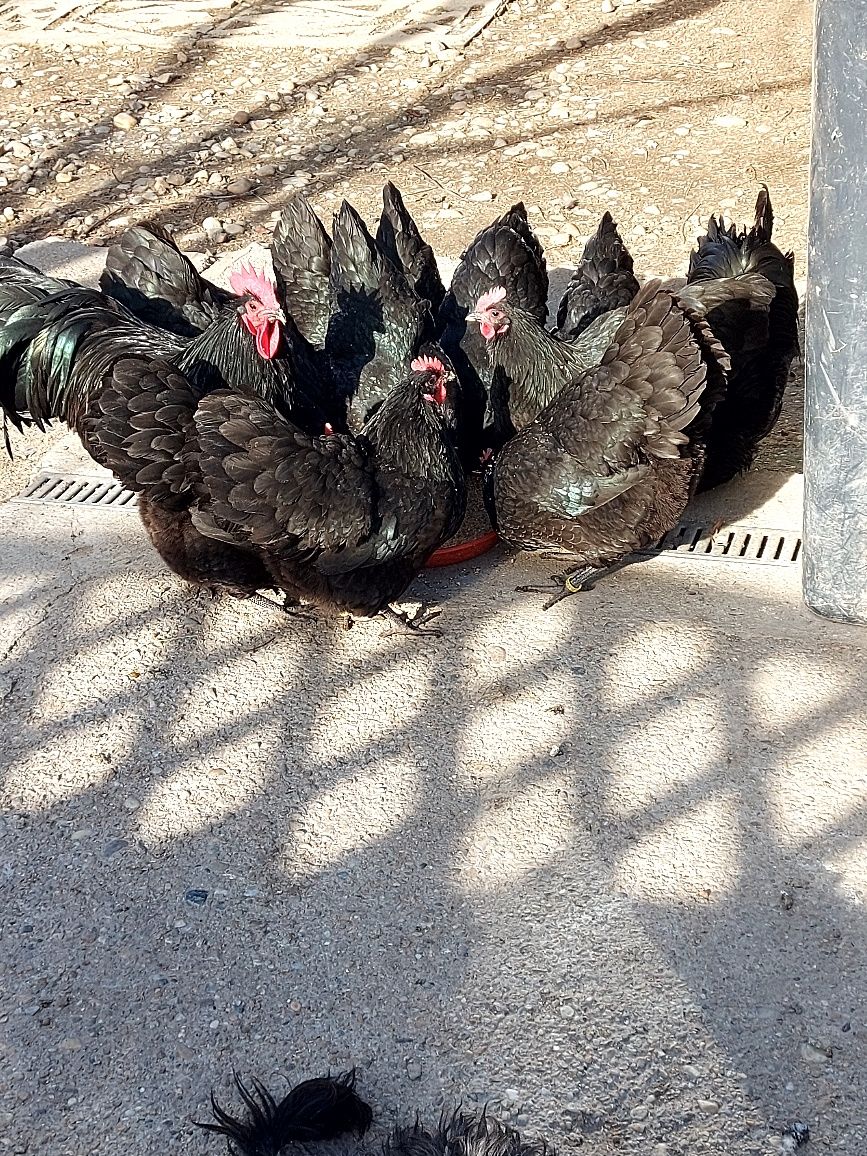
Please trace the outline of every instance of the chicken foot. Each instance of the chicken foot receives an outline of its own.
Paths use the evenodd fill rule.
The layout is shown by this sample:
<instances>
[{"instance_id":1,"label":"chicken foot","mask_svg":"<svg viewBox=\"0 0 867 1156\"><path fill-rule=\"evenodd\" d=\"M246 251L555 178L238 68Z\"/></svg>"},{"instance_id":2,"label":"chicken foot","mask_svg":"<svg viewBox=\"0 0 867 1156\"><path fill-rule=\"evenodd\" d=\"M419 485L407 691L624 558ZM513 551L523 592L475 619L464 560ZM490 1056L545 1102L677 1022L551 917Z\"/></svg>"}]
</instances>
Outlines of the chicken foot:
<instances>
[{"instance_id":1,"label":"chicken foot","mask_svg":"<svg viewBox=\"0 0 867 1156\"><path fill-rule=\"evenodd\" d=\"M515 589L520 592L549 593L555 591L554 595L543 605L543 610L547 610L567 597L591 589L593 584L600 578L619 568L619 563L614 566L586 566L577 568L560 575L552 575L552 585L542 586L520 586Z\"/></svg>"},{"instance_id":2,"label":"chicken foot","mask_svg":"<svg viewBox=\"0 0 867 1156\"><path fill-rule=\"evenodd\" d=\"M441 614L440 609L428 610L422 605L416 613L412 616L389 605L380 612L383 616L399 624L400 629L390 630L386 636L390 637L396 634L404 634L442 636L442 630L426 628L426 624Z\"/></svg>"}]
</instances>

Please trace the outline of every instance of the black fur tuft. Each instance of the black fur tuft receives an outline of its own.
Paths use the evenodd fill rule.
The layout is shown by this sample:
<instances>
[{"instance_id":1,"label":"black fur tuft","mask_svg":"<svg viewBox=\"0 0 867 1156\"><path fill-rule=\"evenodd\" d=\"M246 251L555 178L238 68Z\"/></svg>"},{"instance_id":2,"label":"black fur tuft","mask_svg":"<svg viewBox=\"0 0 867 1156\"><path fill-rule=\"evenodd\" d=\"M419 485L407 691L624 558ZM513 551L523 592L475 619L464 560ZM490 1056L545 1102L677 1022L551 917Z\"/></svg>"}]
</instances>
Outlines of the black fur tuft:
<instances>
[{"instance_id":1,"label":"black fur tuft","mask_svg":"<svg viewBox=\"0 0 867 1156\"><path fill-rule=\"evenodd\" d=\"M372 1110L355 1092L355 1069L336 1077L320 1077L304 1081L293 1088L279 1102L255 1076L248 1088L235 1072L234 1081L246 1109L244 1118L232 1116L220 1106L212 1092L211 1101L214 1122L194 1122L200 1128L226 1136L231 1156L277 1156L291 1145L328 1140L348 1132L365 1133L372 1120Z\"/></svg>"},{"instance_id":2,"label":"black fur tuft","mask_svg":"<svg viewBox=\"0 0 867 1156\"><path fill-rule=\"evenodd\" d=\"M555 1156L555 1152L544 1139L533 1141L526 1141L518 1131L483 1113L479 1116L470 1115L457 1110L450 1116L442 1116L435 1131L429 1131L417 1121L413 1126L395 1129L384 1145L384 1156Z\"/></svg>"}]
</instances>

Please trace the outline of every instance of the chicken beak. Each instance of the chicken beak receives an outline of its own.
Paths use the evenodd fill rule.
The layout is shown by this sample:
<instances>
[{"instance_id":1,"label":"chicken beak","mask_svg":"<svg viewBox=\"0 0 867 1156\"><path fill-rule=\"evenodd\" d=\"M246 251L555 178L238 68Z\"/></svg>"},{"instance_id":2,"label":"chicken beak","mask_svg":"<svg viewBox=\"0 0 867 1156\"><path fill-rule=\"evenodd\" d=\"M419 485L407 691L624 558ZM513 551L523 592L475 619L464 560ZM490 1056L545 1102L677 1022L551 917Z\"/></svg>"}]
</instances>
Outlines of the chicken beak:
<instances>
[{"instance_id":1,"label":"chicken beak","mask_svg":"<svg viewBox=\"0 0 867 1156\"><path fill-rule=\"evenodd\" d=\"M481 314L475 311L467 314L466 320L469 321L481 322L483 318Z\"/></svg>"}]
</instances>

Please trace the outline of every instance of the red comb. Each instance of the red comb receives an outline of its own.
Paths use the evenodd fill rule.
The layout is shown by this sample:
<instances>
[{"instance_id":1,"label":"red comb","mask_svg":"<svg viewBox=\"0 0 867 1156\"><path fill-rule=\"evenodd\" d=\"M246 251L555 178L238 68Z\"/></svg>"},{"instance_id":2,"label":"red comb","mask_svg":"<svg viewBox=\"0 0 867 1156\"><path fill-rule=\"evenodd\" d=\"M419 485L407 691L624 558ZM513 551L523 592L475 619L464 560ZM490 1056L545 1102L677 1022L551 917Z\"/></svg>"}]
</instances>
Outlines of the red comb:
<instances>
[{"instance_id":1,"label":"red comb","mask_svg":"<svg viewBox=\"0 0 867 1156\"><path fill-rule=\"evenodd\" d=\"M438 373L445 373L445 368L442 362L438 358L427 355L416 357L411 363L411 369L416 372L421 372L434 371Z\"/></svg>"},{"instance_id":2,"label":"red comb","mask_svg":"<svg viewBox=\"0 0 867 1156\"><path fill-rule=\"evenodd\" d=\"M239 296L251 295L257 298L266 308L273 309L279 308L274 284L264 273L255 269L249 265L242 265L239 269L231 274L229 279L231 290Z\"/></svg>"},{"instance_id":3,"label":"red comb","mask_svg":"<svg viewBox=\"0 0 867 1156\"><path fill-rule=\"evenodd\" d=\"M506 288L502 286L497 286L481 296L478 301L476 307L476 312L483 312L492 306L504 300L507 294Z\"/></svg>"}]
</instances>

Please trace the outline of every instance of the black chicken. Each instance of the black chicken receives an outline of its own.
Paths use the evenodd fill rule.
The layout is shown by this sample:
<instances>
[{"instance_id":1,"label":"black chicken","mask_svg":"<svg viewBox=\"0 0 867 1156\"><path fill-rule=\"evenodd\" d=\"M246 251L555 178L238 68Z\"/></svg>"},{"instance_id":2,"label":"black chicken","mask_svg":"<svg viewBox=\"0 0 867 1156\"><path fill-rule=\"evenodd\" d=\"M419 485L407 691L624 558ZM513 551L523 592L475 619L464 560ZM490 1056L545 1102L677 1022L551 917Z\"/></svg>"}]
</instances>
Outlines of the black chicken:
<instances>
[{"instance_id":1,"label":"black chicken","mask_svg":"<svg viewBox=\"0 0 867 1156\"><path fill-rule=\"evenodd\" d=\"M355 1070L336 1077L322 1077L306 1080L292 1088L281 1100L276 1100L260 1081L254 1078L249 1089L235 1073L234 1082L245 1108L245 1117L234 1117L221 1107L212 1092L211 1101L214 1122L195 1122L196 1126L227 1138L229 1151L234 1156L276 1156L293 1145L301 1145L330 1140L350 1132L362 1136L372 1123L372 1109L355 1091Z\"/></svg>"},{"instance_id":2,"label":"black chicken","mask_svg":"<svg viewBox=\"0 0 867 1156\"><path fill-rule=\"evenodd\" d=\"M100 288L104 293L125 305L133 314L149 324L189 338L207 328L236 297L202 276L178 247L168 232L155 222L145 221L126 229L118 243L109 247L100 280Z\"/></svg>"},{"instance_id":3,"label":"black chicken","mask_svg":"<svg viewBox=\"0 0 867 1156\"><path fill-rule=\"evenodd\" d=\"M288 365L296 388L323 400L337 429L348 425L356 433L405 373L423 342L433 336L432 303L438 305L443 291L433 256L393 184L383 190L384 207L376 241L357 212L344 201L333 222L334 243L303 194L296 194L284 208L274 230L271 251L283 333L278 359ZM128 230L109 251L102 287L142 318L185 336L206 326L230 304L239 305L238 297L218 288L199 274L163 229L145 223Z\"/></svg>"},{"instance_id":4,"label":"black chicken","mask_svg":"<svg viewBox=\"0 0 867 1156\"><path fill-rule=\"evenodd\" d=\"M415 358L406 377L385 399L357 436L333 434L312 438L283 420L275 410L259 400L221 390L203 399L195 413L196 439L189 442L183 458L201 474L200 498L192 514L193 524L205 535L257 548L272 576L272 584L287 594L287 604L310 601L321 608L358 615L397 614L389 605L404 592L433 552L458 529L465 511L465 481L455 447L456 417L454 375L439 350Z\"/></svg>"},{"instance_id":5,"label":"black chicken","mask_svg":"<svg viewBox=\"0 0 867 1156\"><path fill-rule=\"evenodd\" d=\"M579 263L569 282L558 306L556 332L565 339L576 339L599 315L627 306L640 290L633 269L633 260L610 214L606 210L594 235L587 241Z\"/></svg>"},{"instance_id":6,"label":"black chicken","mask_svg":"<svg viewBox=\"0 0 867 1156\"><path fill-rule=\"evenodd\" d=\"M462 448L466 462L477 463L481 448L501 445L512 432L502 372L489 359L485 342L474 325L466 322L480 297L497 286L504 286L515 303L543 326L547 317L548 276L542 249L529 224L524 203L518 203L478 234L462 255L440 309L438 321L443 346L453 363L460 379L465 416Z\"/></svg>"},{"instance_id":7,"label":"black chicken","mask_svg":"<svg viewBox=\"0 0 867 1156\"><path fill-rule=\"evenodd\" d=\"M380 249L393 265L404 273L419 296L429 304L432 316L436 316L445 294L436 259L431 246L424 241L416 223L406 208L401 193L393 183L387 182L383 189L383 209L377 231L376 240Z\"/></svg>"},{"instance_id":8,"label":"black chicken","mask_svg":"<svg viewBox=\"0 0 867 1156\"><path fill-rule=\"evenodd\" d=\"M712 425L706 440L706 461L699 489L707 489L725 482L751 466L761 441L769 434L778 419L791 364L798 351L798 297L794 282L794 254L784 254L772 243L773 211L767 187L763 185L758 197L753 227L739 231L711 215L706 233L690 257L687 288L682 292L690 295L721 278L746 278L761 274L776 289L767 313L749 312L728 301L714 307L708 302L707 320L732 359L727 393L715 410Z\"/></svg>"},{"instance_id":9,"label":"black chicken","mask_svg":"<svg viewBox=\"0 0 867 1156\"><path fill-rule=\"evenodd\" d=\"M67 318L55 361L42 359L46 374L55 375L55 363L67 369L75 354L77 337L97 327L115 331L118 351L165 358L185 375L198 396L221 386L252 390L279 408L284 415L307 429L321 430L333 411L333 401L317 382L302 384L293 359L285 355L284 314L277 302L273 283L251 268L243 268L232 275L231 283L236 295L220 309L208 326L190 339L142 322L111 297L40 273L14 258L0 259L0 320L6 327L3 343L15 340L25 349L50 319ZM53 329L48 328L32 348L39 351ZM80 315L77 311L82 305L97 312ZM7 329L14 314L15 329Z\"/></svg>"},{"instance_id":10,"label":"black chicken","mask_svg":"<svg viewBox=\"0 0 867 1156\"><path fill-rule=\"evenodd\" d=\"M175 572L197 584L249 597L262 588L277 586L296 599L365 615L377 614L404 591L430 555L461 523L465 502L464 478L453 447L455 416L454 375L435 354L419 358L357 439L331 432L331 425L320 424L315 436L291 422L274 401L243 387L212 391L170 361L172 336L143 326L97 292L67 287L32 304L39 283L25 280L29 299L17 309L0 313L0 380L12 383L0 391L4 421L44 423L58 417L76 430L90 455L140 496L141 517L158 552Z\"/></svg>"},{"instance_id":11,"label":"black chicken","mask_svg":"<svg viewBox=\"0 0 867 1156\"><path fill-rule=\"evenodd\" d=\"M357 432L402 379L411 360L416 357L423 342L432 336L433 324L428 304L416 293L407 276L382 253L357 211L344 200L334 219L330 270L331 292L331 314L327 328L326 347L337 394L346 400L348 428Z\"/></svg>"},{"instance_id":12,"label":"black chicken","mask_svg":"<svg viewBox=\"0 0 867 1156\"><path fill-rule=\"evenodd\" d=\"M699 480L703 463L705 436L712 409L724 392L728 358L695 305L684 303L652 281L634 298L599 365L588 370L572 343L560 340L519 307L507 301L504 287L493 290L480 299L474 315L492 358L529 395L547 399L541 411L485 467L485 501L494 526L507 541L523 549L559 549L575 554L578 564L558 597L574 592L631 553L660 538L677 523Z\"/></svg>"}]
</instances>

